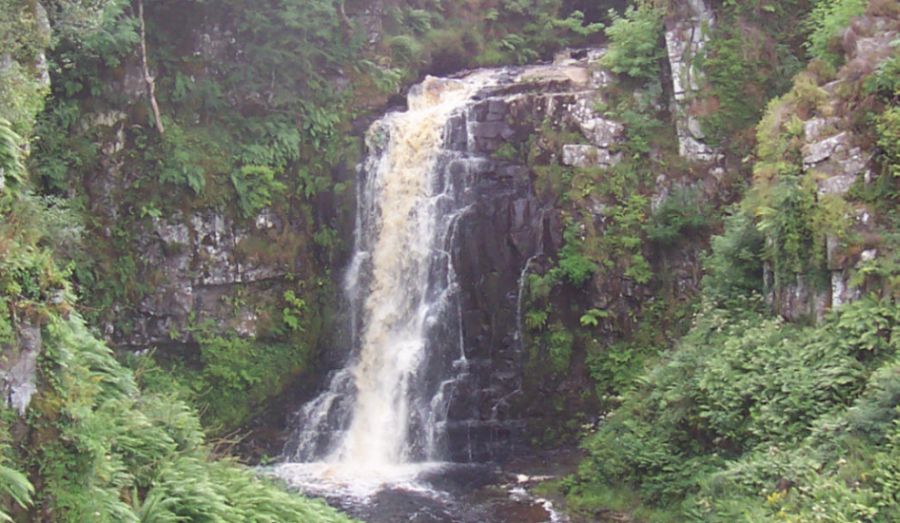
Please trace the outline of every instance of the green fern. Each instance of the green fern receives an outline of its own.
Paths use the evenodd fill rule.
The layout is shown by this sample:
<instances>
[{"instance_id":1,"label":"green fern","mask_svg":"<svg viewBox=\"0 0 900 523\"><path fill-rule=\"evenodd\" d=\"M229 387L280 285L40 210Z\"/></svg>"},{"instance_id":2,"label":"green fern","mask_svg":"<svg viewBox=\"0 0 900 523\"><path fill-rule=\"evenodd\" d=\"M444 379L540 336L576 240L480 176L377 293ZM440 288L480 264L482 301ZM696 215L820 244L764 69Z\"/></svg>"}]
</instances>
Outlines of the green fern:
<instances>
[{"instance_id":1,"label":"green fern","mask_svg":"<svg viewBox=\"0 0 900 523\"><path fill-rule=\"evenodd\" d=\"M21 157L21 147L22 141L21 137L12 130L10 122L4 118L0 116L0 189L11 181L20 183L24 172L24 168Z\"/></svg>"},{"instance_id":2,"label":"green fern","mask_svg":"<svg viewBox=\"0 0 900 523\"><path fill-rule=\"evenodd\" d=\"M32 502L32 497L34 493L34 487L25 475L18 471L1 464L0 465L0 495L7 496L20 507L25 508L29 506ZM0 509L0 521L13 521L11 517Z\"/></svg>"}]
</instances>

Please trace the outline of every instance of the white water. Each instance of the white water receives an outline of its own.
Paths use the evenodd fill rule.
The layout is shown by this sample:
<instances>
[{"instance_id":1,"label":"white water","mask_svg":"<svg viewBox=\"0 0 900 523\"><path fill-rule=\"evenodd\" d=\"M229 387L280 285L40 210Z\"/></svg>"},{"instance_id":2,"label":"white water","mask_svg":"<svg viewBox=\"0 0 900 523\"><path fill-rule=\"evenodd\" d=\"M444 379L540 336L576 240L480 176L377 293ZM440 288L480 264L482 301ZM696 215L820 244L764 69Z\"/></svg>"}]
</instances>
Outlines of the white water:
<instances>
[{"instance_id":1,"label":"white water","mask_svg":"<svg viewBox=\"0 0 900 523\"><path fill-rule=\"evenodd\" d=\"M445 165L463 153L453 153L442 147L448 118L464 108L478 90L492 83L495 72L476 72L462 79L428 78L410 92L407 111L389 114L371 126L367 138L369 153L358 192L355 249L343 286L350 308L350 327L356 352L350 363L334 375L327 390L306 405L298 415L302 427L287 455L292 462L277 466L274 472L294 485L308 491L351 485L361 495L386 485L412 487L416 476L439 465L443 453L441 448L443 424L457 374L464 373L467 366L459 335L451 344L459 343L459 350L448 372L432 384L423 376L434 331L441 324L460 326L459 310L453 296L457 288L449 251L458 218L466 212L458 197L465 188L465 171L452 177Z\"/></svg>"},{"instance_id":2,"label":"white water","mask_svg":"<svg viewBox=\"0 0 900 523\"><path fill-rule=\"evenodd\" d=\"M478 83L469 81L428 79L410 98L410 111L391 115L381 121L379 131L389 136L389 141L364 189L371 196L363 199L374 208L366 210L368 217L378 213L380 219L371 232L376 237L365 253L371 257L371 282L363 309L365 324L362 332L360 356L352 371L357 392L349 428L328 460L368 468L395 465L410 460L406 454L410 417L410 388L425 355L427 325L436 306L424 292L428 287L438 222L438 201L443 194L433 194L436 158L445 124L450 114L467 100Z\"/></svg>"}]
</instances>

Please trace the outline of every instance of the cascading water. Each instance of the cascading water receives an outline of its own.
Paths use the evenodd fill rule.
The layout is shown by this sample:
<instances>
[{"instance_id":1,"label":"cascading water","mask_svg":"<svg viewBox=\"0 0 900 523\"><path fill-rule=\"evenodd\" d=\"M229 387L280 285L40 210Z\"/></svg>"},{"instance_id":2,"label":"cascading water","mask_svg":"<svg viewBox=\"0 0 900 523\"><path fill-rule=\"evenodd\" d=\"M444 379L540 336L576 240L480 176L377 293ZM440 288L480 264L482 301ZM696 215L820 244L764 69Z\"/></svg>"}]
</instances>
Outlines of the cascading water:
<instances>
[{"instance_id":1,"label":"cascading water","mask_svg":"<svg viewBox=\"0 0 900 523\"><path fill-rule=\"evenodd\" d=\"M343 287L350 307L349 321L355 350L348 366L334 374L327 390L301 410L297 417L297 429L285 449L289 461L311 463L355 477L380 474L407 463L442 460L447 405L456 377L467 372L455 294L457 287L450 252L457 221L465 212L466 162L460 161L465 153L442 148L449 118L464 107L474 94L493 81L487 72L460 79L428 78L410 92L408 111L389 114L371 127L367 135L368 157L358 187L355 250Z\"/></svg>"}]
</instances>

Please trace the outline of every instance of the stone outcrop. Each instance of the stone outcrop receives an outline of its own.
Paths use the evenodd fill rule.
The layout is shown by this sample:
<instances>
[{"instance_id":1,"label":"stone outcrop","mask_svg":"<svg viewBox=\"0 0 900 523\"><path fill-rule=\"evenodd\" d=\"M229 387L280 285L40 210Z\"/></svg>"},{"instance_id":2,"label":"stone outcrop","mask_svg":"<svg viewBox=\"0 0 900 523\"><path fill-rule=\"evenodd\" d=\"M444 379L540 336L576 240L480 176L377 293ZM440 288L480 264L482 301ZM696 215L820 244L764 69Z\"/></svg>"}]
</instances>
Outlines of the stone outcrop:
<instances>
[{"instance_id":1,"label":"stone outcrop","mask_svg":"<svg viewBox=\"0 0 900 523\"><path fill-rule=\"evenodd\" d=\"M690 104L703 85L703 71L696 66L695 60L702 55L715 20L713 12L705 0L683 0L678 8L679 15L670 18L666 23L665 41L671 75L673 99L672 104L679 146L679 154L690 161L710 162L720 158L720 153L704 141L705 137L697 117L690 113Z\"/></svg>"},{"instance_id":2,"label":"stone outcrop","mask_svg":"<svg viewBox=\"0 0 900 523\"><path fill-rule=\"evenodd\" d=\"M191 328L211 322L221 334L235 333L244 336L256 336L265 317L264 309L274 310L285 289L296 287L295 277L303 279L311 269L300 261L314 259L307 217L294 214L291 209L265 209L257 217L240 218L236 209L221 205L205 208L193 205L181 205L184 210L156 217L129 197L139 191L146 173L140 171L140 164L126 160L132 148L130 129L134 110L145 102L146 90L139 62L133 57L123 62L120 74L110 81L124 101L114 108L84 114L79 131L96 139L100 169L84 180L84 188L94 223L118 225L118 233L110 225L101 225L96 233L106 241L115 242L114 235L126 230L129 235L129 251L118 254L133 257L137 271L134 283L142 286L141 297L134 303L117 303L104 314L103 334L115 346L137 350L193 344ZM197 70L197 75L216 75L216 63L233 60L238 44L231 29L213 23L197 27L188 40L203 67Z\"/></svg>"},{"instance_id":3,"label":"stone outcrop","mask_svg":"<svg viewBox=\"0 0 900 523\"><path fill-rule=\"evenodd\" d=\"M463 158L447 167L470 179L467 189L470 198L469 209L460 219L452 254L460 286L462 335L467 359L449 405L448 432L451 459L465 461L499 460L527 446L526 438L535 425L558 423L546 402L549 397L576 397L590 382L583 363L584 354L574 354L572 367L560 381L537 384L524 381L528 356L523 350L522 325L524 283L528 272L542 272L551 267L563 242L563 220L558 206L540 196L534 185L534 174L521 158L495 155L502 150L521 150L548 126L579 135L581 142L559 144L559 149L541 162L577 167L609 168L621 159L617 148L624 138L624 127L595 110L613 76L597 65L602 50L577 55L562 55L551 65L527 68L524 75L510 69L511 82L484 90L467 110L451 119L446 128L446 146L466 154ZM652 294L651 289L623 277L599 277L590 283L589 300L584 306L605 308L624 318L631 317ZM701 244L681 252L669 253L654 261L671 276L672 286L689 295L699 287ZM716 198L720 171L705 179L693 181L700 195ZM662 176L654 200L664 201L671 187L689 182ZM605 229L607 206L600 201L592 203L597 229Z\"/></svg>"},{"instance_id":4,"label":"stone outcrop","mask_svg":"<svg viewBox=\"0 0 900 523\"><path fill-rule=\"evenodd\" d=\"M131 330L127 332L115 331L112 338L119 344L136 348L190 341L189 326L213 320L221 331L232 330L242 335L251 336L257 334L258 308L279 298L278 288L285 277L300 270L298 256L280 252L266 252L270 249L277 250L285 235L301 234L293 224L266 210L249 224L239 224L225 214L210 210L186 216L175 215L165 219L154 219L140 236L139 246L147 270L144 275L157 284L140 302L131 317Z\"/></svg>"},{"instance_id":5,"label":"stone outcrop","mask_svg":"<svg viewBox=\"0 0 900 523\"><path fill-rule=\"evenodd\" d=\"M13 409L20 415L24 415L33 395L37 390L37 359L42 349L42 339L40 325L24 320L17 322L14 326L14 341L7 345L2 346L0 362L0 389L3 395L5 405Z\"/></svg>"},{"instance_id":6,"label":"stone outcrop","mask_svg":"<svg viewBox=\"0 0 900 523\"><path fill-rule=\"evenodd\" d=\"M511 69L511 83L482 92L475 103L448 123L446 147L466 153L466 158L448 166L471 178L467 192L470 196L469 210L460 219L452 255L460 286L462 334L467 366L456 386L449 406L447 427L451 459L462 461L480 461L505 458L525 445L526 413L515 403L523 393L523 352L519 336L521 280L527 265L543 255L551 256L561 246L562 226L557 212L539 198L532 184L530 169L518 159L498 159L492 155L506 144L520 149L545 121L555 128L578 129L585 143L563 145L558 162L575 166L609 166L618 159L614 147L622 138L623 126L600 115L591 108L609 79L606 72L591 69L600 54L594 53L577 60L564 55L553 65L526 68L525 75Z\"/></svg>"},{"instance_id":7,"label":"stone outcrop","mask_svg":"<svg viewBox=\"0 0 900 523\"><path fill-rule=\"evenodd\" d=\"M856 114L851 102L845 99L846 84L871 73L896 51L892 44L900 34L900 25L894 20L876 16L863 16L854 20L842 39L847 62L837 74L837 79L820 87L824 99L817 112L803 122L802 170L815 176L818 200L834 196L844 197L858 181L869 183L873 177L873 155L854 122ZM826 267L828 274L828 283L811 282L799 274L794 281L775 283L767 267L766 285L769 301L777 312L789 320L812 318L821 320L827 311L861 297L864 289L851 285L851 273L880 256L880 241L872 211L860 203L855 203L845 214L845 228L857 239L852 244L833 235L826 238Z\"/></svg>"}]
</instances>

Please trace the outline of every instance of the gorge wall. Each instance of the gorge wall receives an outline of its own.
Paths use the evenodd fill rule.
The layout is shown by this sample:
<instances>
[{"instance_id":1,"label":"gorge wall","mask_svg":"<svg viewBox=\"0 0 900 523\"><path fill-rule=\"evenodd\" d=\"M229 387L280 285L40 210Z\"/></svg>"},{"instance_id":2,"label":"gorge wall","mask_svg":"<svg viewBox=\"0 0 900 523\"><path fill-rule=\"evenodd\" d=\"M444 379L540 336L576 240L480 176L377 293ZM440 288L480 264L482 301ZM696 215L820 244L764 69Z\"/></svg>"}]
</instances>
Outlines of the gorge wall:
<instances>
[{"instance_id":1,"label":"gorge wall","mask_svg":"<svg viewBox=\"0 0 900 523\"><path fill-rule=\"evenodd\" d=\"M650 346L663 347L682 331L702 277L701 261L724 205L734 201L748 174L740 159L707 135L700 110L713 95L699 65L717 21L709 3L682 2L666 16L656 69L644 79L612 71L603 61L603 49L562 52L548 65L498 90L488 89L447 127L446 145L480 159L459 168L474 179L452 254L459 277L464 345L473 365L449 406L452 457L462 460L501 458L524 445L562 442L615 402L615 386L602 383L610 355L636 336L649 336ZM282 355L296 363L275 387L253 392L257 408L295 382L303 382L303 393L288 400L300 404L322 380L311 373L339 365L345 354L331 343L337 304L334 283L346 262L352 219L353 169L362 152L361 133L367 118L357 122L328 171L340 190L315 192L308 181L291 188L291 193L249 213L222 187L241 182L207 177L203 198L166 194L165 184L147 180L146 134L133 123L146 116L146 94L139 57L130 54L104 77L109 106L86 105L77 131L96 151L96 168L84 173L77 192L84 197L95 245L86 256L94 270L75 275L84 287L106 283L90 303L106 337L120 348L139 353L155 347L160 361L186 359L188 367L207 368L235 344L263 353L268 346L293 346ZM809 152L803 164L832 172L822 191L839 184L842 191L866 171L867 158L832 119L810 118L805 124ZM766 279L769 299L783 316L798 320L853 298L848 268L875 253L868 247L849 257L828 249L833 291L827 297L798 284ZM223 75L217 64L241 56L243 44L223 21L211 18L187 32L179 52L196 58L192 82ZM373 45L383 38L384 5L350 11L349 16L363 24ZM895 34L875 27L855 43L861 60L874 60ZM208 376L204 379L225 381L235 394L264 387L266 367L249 377ZM671 211L680 205L704 211L670 237L663 237ZM179 173L215 169L215 147L204 165L181 164ZM327 81L340 91L351 79L336 72ZM232 102L249 111L259 100L251 97ZM292 328L293 316L303 317L303 329ZM636 369L643 355L632 355ZM247 413L230 421L247 422Z\"/></svg>"}]
</instances>

